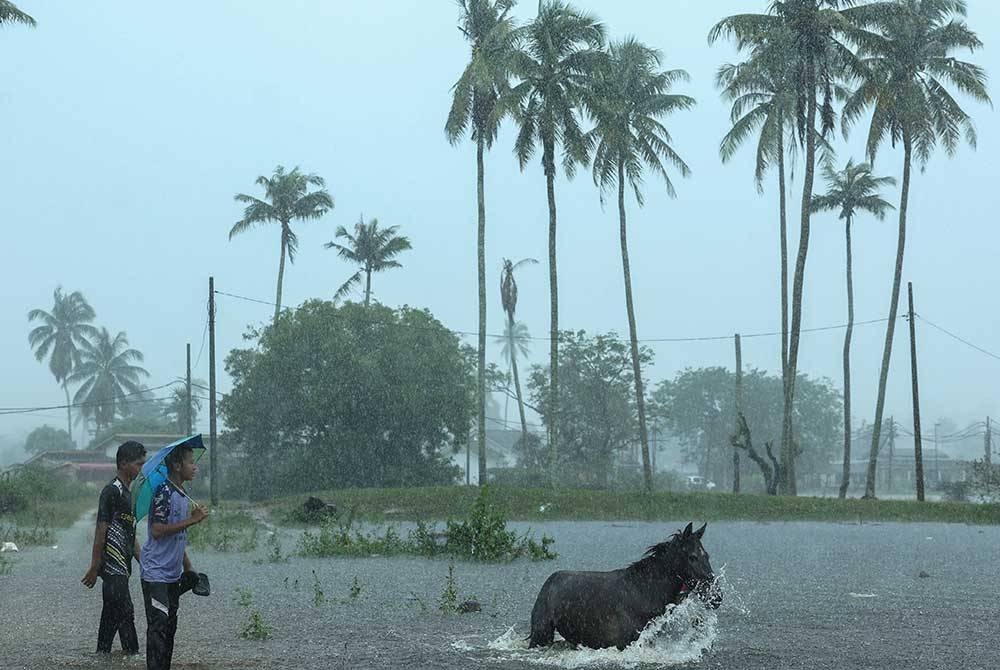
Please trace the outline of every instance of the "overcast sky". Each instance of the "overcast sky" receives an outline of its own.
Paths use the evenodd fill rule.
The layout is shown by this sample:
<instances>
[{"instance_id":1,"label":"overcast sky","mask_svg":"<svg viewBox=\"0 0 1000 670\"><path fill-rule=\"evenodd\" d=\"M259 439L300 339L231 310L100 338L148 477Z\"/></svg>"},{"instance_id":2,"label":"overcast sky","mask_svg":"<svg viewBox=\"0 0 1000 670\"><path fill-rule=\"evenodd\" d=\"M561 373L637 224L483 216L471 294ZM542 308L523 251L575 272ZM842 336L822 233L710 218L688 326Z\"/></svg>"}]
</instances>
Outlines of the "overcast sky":
<instances>
[{"instance_id":1,"label":"overcast sky","mask_svg":"<svg viewBox=\"0 0 1000 670\"><path fill-rule=\"evenodd\" d=\"M426 307L452 330L476 331L475 152L472 143L450 146L442 133L452 86L469 55L457 27L457 6L446 0L387 0L376 3L313 0L146 3L111 1L19 0L18 5L39 21L35 30L9 25L0 31L0 212L4 251L0 269L0 407L62 405L63 392L28 348L26 312L35 307L50 309L54 287L83 291L110 332L126 331L132 345L145 353L152 387L183 375L186 341L201 355L194 375L208 379L204 340L208 275L215 276L217 290L273 301L279 249L278 229L263 228L228 241L228 229L242 215L233 193L258 193L253 180L280 164L323 175L337 206L325 219L297 224L301 253L285 273L285 304L331 295L354 270L322 247L339 225L352 226L362 213L409 235L414 249L401 258L405 268L374 277L375 296L385 304ZM612 38L634 35L663 52L665 67L687 69L692 80L675 88L698 99L696 109L667 119L676 149L693 169L689 180L675 175L676 201L649 175L644 209L628 201L633 280L639 336L644 339L761 333L779 328L777 196L773 177L762 197L754 189L750 148L724 166L717 145L727 128L728 110L712 84L717 66L735 57L729 46L708 46L705 34L723 15L764 9L764 0L581 0L576 4L601 16ZM979 132L979 149L936 154L924 174L914 171L904 281L913 281L920 315L986 349L998 353L996 186L1000 148L995 110L968 103ZM544 180L539 163L518 170L509 126L486 158L488 331L503 330L498 284L502 258L536 257L543 263L520 272L518 313L535 337L548 332L547 219ZM627 334L616 210L602 207L588 171L557 180L561 327ZM953 417L960 425L1000 413L996 390L1000 362L918 322L922 407L926 432L937 417ZM846 322L843 227L832 214L814 217L804 296L804 329ZM854 224L856 316L860 321L887 317L897 223L863 218ZM882 323L856 328L853 372L855 417L872 421L884 330ZM647 374L654 383L688 366L733 365L731 341L650 344L657 358ZM249 325L267 321L269 306L218 297L219 388L228 389L221 361ZM840 388L843 330L802 335L800 371L829 378ZM968 21L986 46L970 58L994 75L1000 70L1000 5L989 0L971 0ZM886 410L907 425L911 410L907 329L899 321ZM743 364L775 371L779 368L779 337L745 338ZM38 424L65 425L62 409L28 415L0 416L0 435L17 439ZM901 176L902 152L886 146L875 165L877 174ZM796 250L800 181L790 188L790 250ZM838 136L839 164L862 152L859 131L848 145ZM547 342L534 342L532 361L547 362ZM518 19L533 18L536 2L517 7ZM499 362L499 347L490 339L488 357Z\"/></svg>"}]
</instances>

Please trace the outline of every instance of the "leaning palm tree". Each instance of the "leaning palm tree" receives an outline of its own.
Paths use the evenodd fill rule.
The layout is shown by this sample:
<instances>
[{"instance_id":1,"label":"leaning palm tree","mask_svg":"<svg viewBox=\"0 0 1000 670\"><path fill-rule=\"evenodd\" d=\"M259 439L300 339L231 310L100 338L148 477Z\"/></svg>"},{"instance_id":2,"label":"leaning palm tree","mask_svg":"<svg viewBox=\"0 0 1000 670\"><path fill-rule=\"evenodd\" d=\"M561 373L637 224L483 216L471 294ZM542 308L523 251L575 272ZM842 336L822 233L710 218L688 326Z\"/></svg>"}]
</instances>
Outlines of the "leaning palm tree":
<instances>
[{"instance_id":1,"label":"leaning palm tree","mask_svg":"<svg viewBox=\"0 0 1000 670\"><path fill-rule=\"evenodd\" d=\"M505 325L503 355L509 362L513 378L522 430L522 444L526 444L527 436L527 425L517 365L517 358L519 353L526 357L528 352L528 335L526 326L514 322L518 296L518 290L514 272L518 268L528 264L537 264L538 260L531 258L526 258L514 263L508 259L504 259L500 286L502 306L507 317L507 324Z\"/></svg>"},{"instance_id":2,"label":"leaning palm tree","mask_svg":"<svg viewBox=\"0 0 1000 670\"><path fill-rule=\"evenodd\" d=\"M325 188L325 181L318 175L300 173L298 166L289 173L279 164L270 178L262 175L255 182L265 190L265 199L241 193L234 195L235 200L246 204L243 218L232 227L229 233L229 239L258 225L266 223L278 223L281 229L280 253L275 306L274 321L277 321L281 308L283 279L286 255L289 262L293 264L299 241L290 224L294 220L319 219L335 206L332 198ZM319 187L316 191L309 192L309 186Z\"/></svg>"},{"instance_id":3,"label":"leaning palm tree","mask_svg":"<svg viewBox=\"0 0 1000 670\"><path fill-rule=\"evenodd\" d=\"M81 349L79 364L69 378L69 382L81 384L74 395L74 402L86 405L93 413L98 431L112 423L118 410L127 402L127 397L143 391L140 380L149 376L147 371L135 363L141 363L144 357L141 352L130 347L126 334L120 331L113 339L106 328L101 328L92 341L87 341Z\"/></svg>"},{"instance_id":4,"label":"leaning palm tree","mask_svg":"<svg viewBox=\"0 0 1000 670\"><path fill-rule=\"evenodd\" d=\"M377 219L372 219L366 224L362 216L355 225L353 235L342 226L337 227L336 238L345 240L344 245L330 241L323 246L328 249L336 249L339 257L357 265L361 268L339 287L334 296L334 301L342 298L364 279L364 301L366 308L370 303L372 273L403 266L394 258L404 251L411 249L411 244L407 236L397 235L400 226L380 228Z\"/></svg>"},{"instance_id":5,"label":"leaning palm tree","mask_svg":"<svg viewBox=\"0 0 1000 670\"><path fill-rule=\"evenodd\" d=\"M640 207L645 203L641 187L644 169L662 177L669 197L675 197L676 193L664 164L669 163L684 177L690 174L689 167L671 146L672 138L660 119L674 112L691 108L696 101L688 96L669 93L675 82L689 80L685 70L660 71L661 59L659 52L631 38L610 45L607 58L595 74L591 94L587 96L587 106L596 126L590 133L594 145L593 178L602 195L608 191L617 191L620 243L636 402L645 486L651 492L653 484L641 367L640 363L628 248L625 200L626 187L630 186Z\"/></svg>"},{"instance_id":6,"label":"leaning palm tree","mask_svg":"<svg viewBox=\"0 0 1000 670\"><path fill-rule=\"evenodd\" d=\"M34 18L22 11L13 3L8 0L0 0L0 25L15 23L19 23L31 27L37 26Z\"/></svg>"},{"instance_id":7,"label":"leaning palm tree","mask_svg":"<svg viewBox=\"0 0 1000 670\"><path fill-rule=\"evenodd\" d=\"M830 163L824 165L824 176L828 186L826 194L813 197L812 211L839 210L839 218L845 222L846 248L846 278L848 317L843 349L844 403L844 446L842 479L839 490L839 498L846 498L850 480L851 438L851 397L850 352L854 321L854 302L852 268L852 223L856 214L866 212L881 220L893 206L880 196L879 192L882 186L896 185L893 177L877 177L872 175L870 163L855 164L851 158L842 171L835 171Z\"/></svg>"},{"instance_id":8,"label":"leaning palm tree","mask_svg":"<svg viewBox=\"0 0 1000 670\"><path fill-rule=\"evenodd\" d=\"M476 393L479 472L479 485L486 484L486 419L485 415L486 343L486 301L484 152L492 146L507 108L511 62L517 35L513 19L508 16L516 0L457 0L461 10L459 29L471 45L471 58L453 88L452 105L444 129L450 142L456 145L468 132L476 146L477 186L478 355L477 360L477 389Z\"/></svg>"},{"instance_id":9,"label":"leaning palm tree","mask_svg":"<svg viewBox=\"0 0 1000 670\"><path fill-rule=\"evenodd\" d=\"M557 218L555 192L556 156L558 145L562 145L564 171L573 177L576 165L587 162L589 153L586 136L580 125L580 108L591 75L603 58L601 51L605 37L605 27L592 15L582 12L559 0L540 2L537 18L520 30L522 43L514 58L514 70L521 82L512 90L512 97L517 103L518 133L514 150L523 171L540 144L543 172L545 177L549 216L548 229L548 253L550 297L550 371L547 425L549 436L553 482L557 461L559 425L558 346L558 281L556 257L556 234Z\"/></svg>"},{"instance_id":10,"label":"leaning palm tree","mask_svg":"<svg viewBox=\"0 0 1000 670\"><path fill-rule=\"evenodd\" d=\"M811 207L817 151L817 138L832 130L835 120L833 102L838 81L850 73L860 72L861 68L845 40L856 32L850 14L854 9L840 10L841 0L772 0L767 14L741 14L727 17L714 26L709 35L711 42L725 35L734 39L739 49L769 53L767 61L783 59L794 93L795 125L799 142L805 146L805 161L798 250L792 284L791 316L789 327L787 365L784 376L782 436L780 454L782 478L781 492L792 495L796 493L795 457L797 452L793 436L793 407L800 339L804 277L810 235Z\"/></svg>"},{"instance_id":11,"label":"leaning palm tree","mask_svg":"<svg viewBox=\"0 0 1000 670\"><path fill-rule=\"evenodd\" d=\"M80 362L80 351L90 339L97 336L98 330L90 323L95 317L95 312L86 299L78 290L66 295L58 286L53 293L53 307L50 313L41 309L33 309L28 314L28 322L42 322L28 333L28 339L37 360L41 361L48 356L50 371L63 389L66 399L67 421L67 432L72 437L72 414L68 386L69 377Z\"/></svg>"},{"instance_id":12,"label":"leaning palm tree","mask_svg":"<svg viewBox=\"0 0 1000 670\"><path fill-rule=\"evenodd\" d=\"M973 52L983 44L962 19L966 14L966 3L962 0L897 0L878 4L881 10L865 16L865 23L876 35L861 35L858 51L867 71L854 95L846 102L843 112L845 130L860 118L866 109L874 108L867 139L867 154L872 161L884 141L903 144L903 168L899 210L898 241L886 334L880 372L865 494L867 498L875 498L875 474L894 330L897 315L905 246L907 211L912 162L915 158L923 168L939 142L949 156L955 153L963 137L974 148L976 143L976 133L971 119L948 90L949 85L972 100L989 104L990 100L986 87L987 75L981 67L955 58L954 52L962 48ZM924 500L922 459L918 440L915 452L918 500Z\"/></svg>"}]
</instances>

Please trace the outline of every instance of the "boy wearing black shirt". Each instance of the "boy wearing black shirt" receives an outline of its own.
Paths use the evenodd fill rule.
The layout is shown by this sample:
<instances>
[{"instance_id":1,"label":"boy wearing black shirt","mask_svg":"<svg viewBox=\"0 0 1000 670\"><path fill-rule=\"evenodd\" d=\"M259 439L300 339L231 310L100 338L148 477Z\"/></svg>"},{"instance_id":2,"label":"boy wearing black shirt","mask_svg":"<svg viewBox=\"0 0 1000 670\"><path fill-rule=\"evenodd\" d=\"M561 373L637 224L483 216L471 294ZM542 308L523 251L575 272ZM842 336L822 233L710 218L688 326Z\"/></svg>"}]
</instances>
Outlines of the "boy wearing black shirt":
<instances>
[{"instance_id":1,"label":"boy wearing black shirt","mask_svg":"<svg viewBox=\"0 0 1000 670\"><path fill-rule=\"evenodd\" d=\"M119 446L116 458L117 476L101 491L90 567L81 582L90 589L94 586L98 575L102 578L103 607L99 626L97 653L110 653L115 634L119 635L123 650L126 655L138 654L139 648L134 622L134 611L128 584L133 556L138 561L140 552L136 537L136 523L129 486L141 470L146 458L146 450L140 442L128 441Z\"/></svg>"}]
</instances>

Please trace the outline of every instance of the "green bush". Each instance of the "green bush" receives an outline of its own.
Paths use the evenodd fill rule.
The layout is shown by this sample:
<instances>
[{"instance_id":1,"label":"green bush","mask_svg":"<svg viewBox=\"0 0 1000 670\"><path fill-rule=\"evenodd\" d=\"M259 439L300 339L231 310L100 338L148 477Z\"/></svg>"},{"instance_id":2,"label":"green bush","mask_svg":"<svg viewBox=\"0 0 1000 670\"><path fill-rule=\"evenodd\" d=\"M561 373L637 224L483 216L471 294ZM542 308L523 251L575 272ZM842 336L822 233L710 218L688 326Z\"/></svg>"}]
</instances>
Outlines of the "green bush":
<instances>
[{"instance_id":1,"label":"green bush","mask_svg":"<svg viewBox=\"0 0 1000 670\"><path fill-rule=\"evenodd\" d=\"M258 538L258 524L248 513L239 511L215 511L206 520L188 529L188 544L194 548L201 550L212 550L220 552L251 552L256 549Z\"/></svg>"}]
</instances>

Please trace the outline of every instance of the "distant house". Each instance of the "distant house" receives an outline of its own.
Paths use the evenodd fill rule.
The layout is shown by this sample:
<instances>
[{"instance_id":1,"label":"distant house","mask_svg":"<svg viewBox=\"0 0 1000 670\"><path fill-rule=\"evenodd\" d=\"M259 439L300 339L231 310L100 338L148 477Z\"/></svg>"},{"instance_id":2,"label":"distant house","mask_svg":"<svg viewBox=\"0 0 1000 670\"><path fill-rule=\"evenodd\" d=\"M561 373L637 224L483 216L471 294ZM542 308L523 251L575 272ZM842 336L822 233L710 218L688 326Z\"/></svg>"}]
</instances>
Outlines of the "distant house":
<instances>
[{"instance_id":1,"label":"distant house","mask_svg":"<svg viewBox=\"0 0 1000 670\"><path fill-rule=\"evenodd\" d=\"M488 469L514 467L517 462L517 456L514 448L521 435L521 430L499 429L486 429L486 459ZM468 474L469 480L474 484L478 482L479 467L478 458L478 438L475 431L471 432L469 446L469 470ZM462 451L452 456L452 462L460 466L463 472L462 481L466 481L466 451Z\"/></svg>"},{"instance_id":2,"label":"distant house","mask_svg":"<svg viewBox=\"0 0 1000 670\"><path fill-rule=\"evenodd\" d=\"M883 448L878 455L876 474L876 492L881 491L891 492L900 489L911 491L915 490L915 450L911 447L890 450ZM955 458L943 450L932 448L922 448L924 483L930 490L944 483L967 481L969 474L970 462ZM866 482L869 459L867 452L852 459L850 464L852 488L863 488ZM824 487L835 487L839 485L843 464L843 460L835 459L830 463L823 482Z\"/></svg>"},{"instance_id":3,"label":"distant house","mask_svg":"<svg viewBox=\"0 0 1000 670\"><path fill-rule=\"evenodd\" d=\"M35 454L24 463L25 467L32 465L47 469L66 479L87 483L104 483L113 478L117 469L115 459L118 447L124 442L131 440L140 442L147 448L147 456L151 456L164 446L187 436L178 434L138 434L116 433L87 449L62 451L48 451Z\"/></svg>"}]
</instances>

